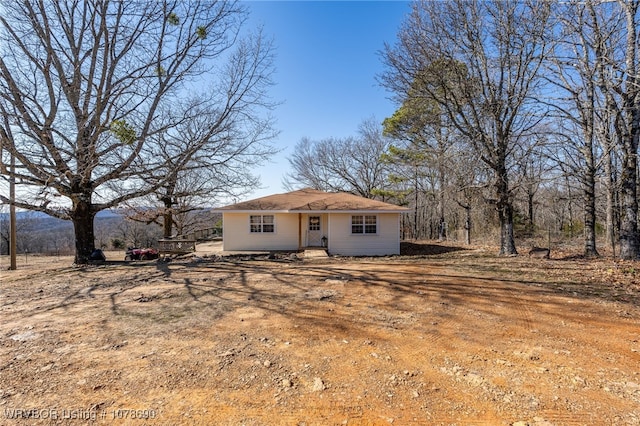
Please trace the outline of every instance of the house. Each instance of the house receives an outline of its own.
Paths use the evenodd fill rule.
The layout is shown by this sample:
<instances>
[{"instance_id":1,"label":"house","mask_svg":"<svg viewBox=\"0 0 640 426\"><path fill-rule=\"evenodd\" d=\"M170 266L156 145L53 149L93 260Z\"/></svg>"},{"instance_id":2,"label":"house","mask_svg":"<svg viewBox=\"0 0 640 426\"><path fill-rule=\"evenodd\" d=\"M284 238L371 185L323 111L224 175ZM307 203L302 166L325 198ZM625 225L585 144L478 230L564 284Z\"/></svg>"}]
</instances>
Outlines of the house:
<instances>
[{"instance_id":1,"label":"house","mask_svg":"<svg viewBox=\"0 0 640 426\"><path fill-rule=\"evenodd\" d=\"M388 255L400 253L400 214L409 209L391 204L346 193L331 193L310 189L303 189L287 193L272 195L223 207L215 210L223 214L223 251L261 251L296 250L312 247L325 247L330 254L349 255Z\"/></svg>"}]
</instances>

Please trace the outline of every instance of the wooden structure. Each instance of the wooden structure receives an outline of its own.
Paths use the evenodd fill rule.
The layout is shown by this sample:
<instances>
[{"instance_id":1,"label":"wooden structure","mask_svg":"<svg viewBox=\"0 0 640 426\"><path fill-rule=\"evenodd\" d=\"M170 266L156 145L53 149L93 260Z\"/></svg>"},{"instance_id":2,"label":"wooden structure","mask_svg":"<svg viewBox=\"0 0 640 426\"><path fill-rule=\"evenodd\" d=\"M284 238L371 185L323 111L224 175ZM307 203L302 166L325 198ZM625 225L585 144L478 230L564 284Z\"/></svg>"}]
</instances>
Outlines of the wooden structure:
<instances>
[{"instance_id":1,"label":"wooden structure","mask_svg":"<svg viewBox=\"0 0 640 426\"><path fill-rule=\"evenodd\" d=\"M196 240L190 239L162 239L158 241L158 250L161 255L172 254L186 254L190 253L195 252L196 248Z\"/></svg>"},{"instance_id":2,"label":"wooden structure","mask_svg":"<svg viewBox=\"0 0 640 426\"><path fill-rule=\"evenodd\" d=\"M204 240L212 240L221 237L221 229L217 228L205 228L207 229L202 229L194 231L190 234L186 235L184 238L188 239L192 239L197 241ZM181 237L176 237L179 238Z\"/></svg>"},{"instance_id":3,"label":"wooden structure","mask_svg":"<svg viewBox=\"0 0 640 426\"><path fill-rule=\"evenodd\" d=\"M196 243L199 241L220 239L221 228L208 228L203 229L197 230L189 234L175 236L158 240L158 250L160 255L180 255L196 252Z\"/></svg>"}]
</instances>

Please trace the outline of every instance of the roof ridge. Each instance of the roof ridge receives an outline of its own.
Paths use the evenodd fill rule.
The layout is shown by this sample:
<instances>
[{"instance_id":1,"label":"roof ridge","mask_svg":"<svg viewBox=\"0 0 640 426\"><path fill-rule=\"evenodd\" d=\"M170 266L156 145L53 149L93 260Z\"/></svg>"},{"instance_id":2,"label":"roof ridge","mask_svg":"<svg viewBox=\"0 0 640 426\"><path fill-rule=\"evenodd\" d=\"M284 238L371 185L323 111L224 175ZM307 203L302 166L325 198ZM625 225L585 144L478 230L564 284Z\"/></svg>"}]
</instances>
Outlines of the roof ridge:
<instances>
[{"instance_id":1,"label":"roof ridge","mask_svg":"<svg viewBox=\"0 0 640 426\"><path fill-rule=\"evenodd\" d=\"M231 211L286 211L290 212L313 211L363 211L397 212L409 210L404 207L378 200L368 198L346 192L337 192L331 193L310 188L305 188L282 194L275 194L222 207L218 210Z\"/></svg>"}]
</instances>

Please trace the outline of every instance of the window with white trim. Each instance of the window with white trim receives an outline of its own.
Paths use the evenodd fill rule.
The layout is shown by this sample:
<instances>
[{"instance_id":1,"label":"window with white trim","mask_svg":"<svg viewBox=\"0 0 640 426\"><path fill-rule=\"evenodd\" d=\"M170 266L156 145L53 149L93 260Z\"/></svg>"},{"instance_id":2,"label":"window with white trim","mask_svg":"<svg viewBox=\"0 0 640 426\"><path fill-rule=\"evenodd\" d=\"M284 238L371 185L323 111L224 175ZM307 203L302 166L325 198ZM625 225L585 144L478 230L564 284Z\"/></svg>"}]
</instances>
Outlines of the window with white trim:
<instances>
[{"instance_id":1,"label":"window with white trim","mask_svg":"<svg viewBox=\"0 0 640 426\"><path fill-rule=\"evenodd\" d=\"M250 215L250 233L275 233L275 220L274 215Z\"/></svg>"},{"instance_id":2,"label":"window with white trim","mask_svg":"<svg viewBox=\"0 0 640 426\"><path fill-rule=\"evenodd\" d=\"M377 234L377 216L373 215L352 215L351 222L351 234Z\"/></svg>"}]
</instances>

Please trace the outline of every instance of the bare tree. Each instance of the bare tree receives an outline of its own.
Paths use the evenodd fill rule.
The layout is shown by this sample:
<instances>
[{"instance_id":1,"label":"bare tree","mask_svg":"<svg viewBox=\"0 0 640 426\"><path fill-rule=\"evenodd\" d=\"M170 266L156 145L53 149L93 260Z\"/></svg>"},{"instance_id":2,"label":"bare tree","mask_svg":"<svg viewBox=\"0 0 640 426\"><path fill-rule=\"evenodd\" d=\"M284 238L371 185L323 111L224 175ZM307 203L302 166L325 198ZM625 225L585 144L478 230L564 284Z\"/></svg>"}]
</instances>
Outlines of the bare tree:
<instances>
[{"instance_id":1,"label":"bare tree","mask_svg":"<svg viewBox=\"0 0 640 426\"><path fill-rule=\"evenodd\" d=\"M483 207L487 205L484 201L486 197L484 195L490 185L490 179L491 171L487 170L487 166L474 155L469 155L466 144L458 143L453 146L454 151L453 155L455 163L451 170L452 189L454 190L453 198L458 206L464 210L464 216L462 220L462 227L464 236L464 240L467 245L471 244L472 234L476 228L480 228L479 223L475 226L473 222L483 222L479 220L474 221L473 217L475 212L481 213Z\"/></svg>"},{"instance_id":2,"label":"bare tree","mask_svg":"<svg viewBox=\"0 0 640 426\"><path fill-rule=\"evenodd\" d=\"M566 157L572 165L583 186L585 227L585 247L584 252L586 256L599 256L596 245L596 180L598 169L596 134L598 115L597 110L598 102L596 88L596 62L602 59L596 57L593 44L589 41L602 36L594 32L594 28L584 5L572 4L564 7L559 14L564 27L557 51L553 58L556 79L552 81L567 94L570 102L568 109L558 108L573 125L569 136L560 142L563 148L574 148ZM556 102L557 107L566 103Z\"/></svg>"},{"instance_id":3,"label":"bare tree","mask_svg":"<svg viewBox=\"0 0 640 426\"><path fill-rule=\"evenodd\" d=\"M553 170L555 164L544 151L548 147L548 143L546 135L542 135L535 139L531 139L529 144L523 144L519 149L523 151L517 154L517 157L521 159L514 168L513 181L514 179L514 189L517 193L518 197L521 201L521 206L520 210L523 214L525 235L529 237L534 236L539 227L536 219L537 207L539 205L538 194L542 186L553 178Z\"/></svg>"},{"instance_id":4,"label":"bare tree","mask_svg":"<svg viewBox=\"0 0 640 426\"><path fill-rule=\"evenodd\" d=\"M621 153L620 192L621 203L620 244L620 257L624 259L640 259L640 235L638 227L638 193L637 189L638 169L638 149L640 141L640 47L638 26L640 26L640 0L616 0L617 9L611 3L600 7L607 7L607 12L601 15L597 13L594 1L588 1L593 22L600 25L597 32L611 36L602 37L600 43L596 43L595 50L597 57L604 59L597 62L598 86L606 100L607 109L615 116L614 129ZM602 16L617 16L619 19L603 21Z\"/></svg>"},{"instance_id":5,"label":"bare tree","mask_svg":"<svg viewBox=\"0 0 640 426\"><path fill-rule=\"evenodd\" d=\"M155 225L148 225L135 221L124 219L117 226L116 235L124 241L128 247L153 247L157 241L161 236L161 228Z\"/></svg>"},{"instance_id":6,"label":"bare tree","mask_svg":"<svg viewBox=\"0 0 640 426\"><path fill-rule=\"evenodd\" d=\"M6 158L9 153L17 160L15 176L20 183L23 196L15 205L72 221L74 225L77 263L87 263L94 246L94 217L97 212L155 192L173 179L183 170L193 166L192 160L204 149L223 140L234 140L246 122L244 118L251 117L256 132L271 132L269 119L260 120L269 104L265 103L264 90L271 84L272 48L259 35L241 42L240 32L248 12L238 1L172 0L124 2L90 0L83 2L47 2L24 0L17 2L4 2L0 22L0 107L9 120L0 125L2 175L7 175ZM209 123L214 129L194 140L185 141L180 158L169 167L161 154L163 135L173 135L180 124L196 120L201 110L209 111L217 118ZM188 98L204 101L208 107L193 108L194 102ZM192 96L193 91L206 92L208 96Z\"/></svg>"},{"instance_id":7,"label":"bare tree","mask_svg":"<svg viewBox=\"0 0 640 426\"><path fill-rule=\"evenodd\" d=\"M381 161L381 157L388 147L390 140L382 135L381 128L372 117L361 124L359 130L359 137L337 138L329 138L317 141L304 138L297 144L289 161L293 171L285 177L285 183L289 188L310 187L321 190L332 191L347 191L368 198L375 198L377 189L382 188L385 182L385 164Z\"/></svg>"},{"instance_id":8,"label":"bare tree","mask_svg":"<svg viewBox=\"0 0 640 426\"><path fill-rule=\"evenodd\" d=\"M638 98L640 92L633 88L634 70L637 65L637 59L627 57L637 55L637 46L630 46L624 42L625 35L633 37L634 29L625 24L625 19L637 20L637 1L613 3L594 0L562 5L558 13L562 28L556 52L550 61L553 65L550 80L565 96L560 99L554 99L552 103L565 119L573 124L560 144L559 151L565 151L566 166L570 167L579 178L583 186L585 221L585 255L598 255L596 247L596 184L598 171L604 163L608 188L607 203L607 238L614 247L613 234L615 188L613 181L612 152L617 143L628 160L622 171L623 176L634 176L627 185L625 210L630 221L626 225L627 230L621 236L625 252L637 250L632 247L637 238L637 203L634 193L637 160L632 152L637 153L637 135L634 149L633 134L633 108L638 109L638 101L634 104L633 97ZM599 158L598 144L603 150ZM629 89L629 99L624 92Z\"/></svg>"},{"instance_id":9,"label":"bare tree","mask_svg":"<svg viewBox=\"0 0 640 426\"><path fill-rule=\"evenodd\" d=\"M413 12L401 29L396 46L386 46L383 57L388 70L381 76L381 83L401 99L411 96L422 96L437 103L449 120L470 144L471 148L494 172L495 203L501 228L500 254L517 254L514 240L512 194L509 178L510 168L513 164L514 147L533 135L534 129L541 119L542 111L536 110L533 98L538 86L540 68L548 49L544 35L549 30L551 7L546 1L525 1L521 2L452 0L447 2L436 2L423 0L413 4ZM422 81L419 94L415 93L416 81Z\"/></svg>"},{"instance_id":10,"label":"bare tree","mask_svg":"<svg viewBox=\"0 0 640 426\"><path fill-rule=\"evenodd\" d=\"M259 179L251 173L255 167L275 152L266 142L277 135L267 122L246 114L250 104L243 108L236 108L236 117L219 124L218 110L210 107L217 104L209 99L198 99L189 107L194 118L180 124L170 132L158 136L154 155L163 160L164 171L148 177L149 182L163 183L154 193L128 203L128 218L148 223L154 222L162 225L164 237L171 237L175 226L179 235L195 230L186 222L193 217L192 213L210 207L221 198L238 197L247 193L259 186ZM189 153L189 145L202 140L208 140L196 153ZM171 172L179 167L177 174ZM254 98L251 103L260 101Z\"/></svg>"}]
</instances>

